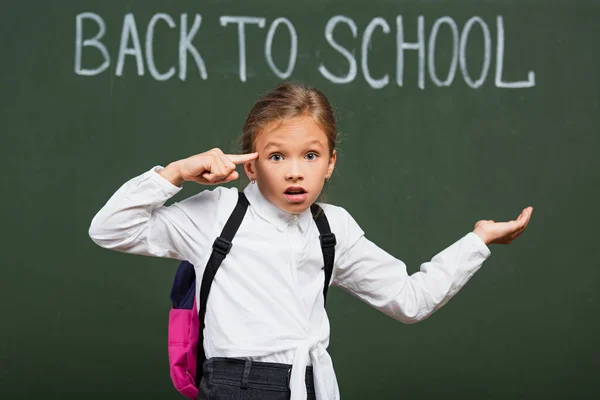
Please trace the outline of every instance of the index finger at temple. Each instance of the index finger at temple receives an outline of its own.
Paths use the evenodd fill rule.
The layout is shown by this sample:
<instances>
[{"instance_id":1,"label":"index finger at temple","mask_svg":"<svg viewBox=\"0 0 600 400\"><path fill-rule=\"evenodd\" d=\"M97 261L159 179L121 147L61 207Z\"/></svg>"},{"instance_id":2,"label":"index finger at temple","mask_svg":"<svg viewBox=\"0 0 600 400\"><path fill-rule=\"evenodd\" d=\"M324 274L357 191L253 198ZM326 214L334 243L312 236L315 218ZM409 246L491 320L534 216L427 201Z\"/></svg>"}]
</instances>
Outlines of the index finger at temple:
<instances>
[{"instance_id":1,"label":"index finger at temple","mask_svg":"<svg viewBox=\"0 0 600 400\"><path fill-rule=\"evenodd\" d=\"M257 152L254 153L251 153L238 155L234 155L226 154L226 157L236 164L242 164L246 162L254 160L259 157Z\"/></svg>"}]
</instances>

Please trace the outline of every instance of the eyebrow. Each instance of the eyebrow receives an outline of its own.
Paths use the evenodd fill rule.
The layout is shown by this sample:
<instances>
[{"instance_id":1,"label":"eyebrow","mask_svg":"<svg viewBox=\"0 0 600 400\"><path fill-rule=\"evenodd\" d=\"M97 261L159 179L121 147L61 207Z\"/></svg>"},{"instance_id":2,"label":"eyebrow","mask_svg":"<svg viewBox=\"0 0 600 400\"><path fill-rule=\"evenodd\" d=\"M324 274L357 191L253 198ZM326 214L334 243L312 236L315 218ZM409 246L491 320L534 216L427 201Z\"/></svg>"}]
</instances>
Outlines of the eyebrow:
<instances>
[{"instance_id":1,"label":"eyebrow","mask_svg":"<svg viewBox=\"0 0 600 400\"><path fill-rule=\"evenodd\" d=\"M267 149L271 147L281 147L282 144L279 142L268 142L264 147L264 149Z\"/></svg>"},{"instance_id":2,"label":"eyebrow","mask_svg":"<svg viewBox=\"0 0 600 400\"><path fill-rule=\"evenodd\" d=\"M280 142L270 141L272 142L268 142L264 147L265 150L270 148L273 147L282 147L284 144ZM315 145L317 145L321 147L323 147L323 145L320 141L316 139L306 143L306 145L307 147Z\"/></svg>"},{"instance_id":3,"label":"eyebrow","mask_svg":"<svg viewBox=\"0 0 600 400\"><path fill-rule=\"evenodd\" d=\"M314 139L316 140L313 140L307 143L307 146L318 145L322 147L323 147L323 143L322 145L321 141Z\"/></svg>"}]
</instances>

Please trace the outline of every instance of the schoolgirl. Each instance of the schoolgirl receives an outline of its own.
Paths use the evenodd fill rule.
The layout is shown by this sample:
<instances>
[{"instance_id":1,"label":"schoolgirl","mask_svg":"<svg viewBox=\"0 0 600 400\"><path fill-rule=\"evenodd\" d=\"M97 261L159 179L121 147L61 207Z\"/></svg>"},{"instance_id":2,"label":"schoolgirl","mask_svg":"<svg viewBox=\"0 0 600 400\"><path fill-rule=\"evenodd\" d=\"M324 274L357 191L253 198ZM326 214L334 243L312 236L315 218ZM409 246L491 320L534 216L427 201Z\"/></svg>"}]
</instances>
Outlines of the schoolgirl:
<instances>
[{"instance_id":1,"label":"schoolgirl","mask_svg":"<svg viewBox=\"0 0 600 400\"><path fill-rule=\"evenodd\" d=\"M123 184L93 218L88 235L101 247L128 253L188 260L195 266L196 276L201 277L214 243L239 199L237 189L220 187L203 191L165 208L164 203L178 192L185 181L208 185L230 182L240 177L235 166L241 164L251 182L244 190L249 206L229 252L214 280L206 310L203 347L206 355L200 389L199 399L239 399L279 399L339 399L340 395L332 361L327 351L330 329L324 302L323 256L319 240L319 232L309 210L333 172L336 161L336 125L330 104L320 90L293 83L283 83L260 98L250 111L243 127L241 155L230 155L215 149L170 163L165 168L157 166ZM397 320L406 323L415 323L428 317L460 290L490 255L489 243L509 243L524 231L533 209L527 207L516 220L503 223L485 220L476 223L473 230L423 264L418 272L408 276L405 264L369 241L363 231L345 209L329 204L320 204L336 237L334 270L330 282Z\"/></svg>"}]
</instances>

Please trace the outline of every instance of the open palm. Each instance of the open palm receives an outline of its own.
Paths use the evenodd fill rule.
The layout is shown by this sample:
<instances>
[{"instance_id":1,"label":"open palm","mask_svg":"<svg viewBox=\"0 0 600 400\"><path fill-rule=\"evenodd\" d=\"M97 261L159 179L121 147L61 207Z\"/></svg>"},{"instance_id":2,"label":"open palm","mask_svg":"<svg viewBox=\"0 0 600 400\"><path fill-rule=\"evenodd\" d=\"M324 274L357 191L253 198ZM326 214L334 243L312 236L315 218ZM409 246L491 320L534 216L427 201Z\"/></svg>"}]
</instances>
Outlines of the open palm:
<instances>
[{"instance_id":1,"label":"open palm","mask_svg":"<svg viewBox=\"0 0 600 400\"><path fill-rule=\"evenodd\" d=\"M509 244L519 236L522 234L528 224L532 214L533 207L526 207L516 220L505 222L496 222L492 220L481 220L476 223L473 232L477 234L486 244Z\"/></svg>"}]
</instances>

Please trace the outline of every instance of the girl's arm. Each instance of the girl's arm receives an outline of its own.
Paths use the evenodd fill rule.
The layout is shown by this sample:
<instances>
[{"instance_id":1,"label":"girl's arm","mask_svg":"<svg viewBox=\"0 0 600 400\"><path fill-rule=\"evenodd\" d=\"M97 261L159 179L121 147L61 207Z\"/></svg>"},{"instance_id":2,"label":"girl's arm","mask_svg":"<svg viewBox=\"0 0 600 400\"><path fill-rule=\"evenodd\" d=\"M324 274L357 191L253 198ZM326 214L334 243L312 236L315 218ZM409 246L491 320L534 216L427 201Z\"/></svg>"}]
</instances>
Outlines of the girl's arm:
<instances>
[{"instance_id":1,"label":"girl's arm","mask_svg":"<svg viewBox=\"0 0 600 400\"><path fill-rule=\"evenodd\" d=\"M430 261L421 264L419 272L408 275L405 263L386 252L367 239L358 225L346 211L345 236L340 246L341 254L337 258L331 283L343 288L363 301L393 318L404 323L414 323L425 319L447 302L462 288L490 255L490 250L477 234L471 232L433 257Z\"/></svg>"},{"instance_id":2,"label":"girl's arm","mask_svg":"<svg viewBox=\"0 0 600 400\"><path fill-rule=\"evenodd\" d=\"M231 203L232 210L238 195L225 188L219 187L212 191L205 191L167 207L163 206L165 202L182 189L158 173L163 167L157 166L123 184L93 218L89 230L89 234L92 240L101 247L127 253L187 260L193 263L198 262L203 251L212 244L219 202Z\"/></svg>"},{"instance_id":3,"label":"girl's arm","mask_svg":"<svg viewBox=\"0 0 600 400\"><path fill-rule=\"evenodd\" d=\"M219 149L213 149L172 163L165 168L158 166L124 184L108 201L92 220L89 230L89 234L93 241L102 247L128 253L187 260L197 265L209 251L220 227L237 202L237 190L219 187L212 191L205 191L165 208L164 203L181 190L181 185L185 180L202 184L216 184L229 182L237 178L236 165L256 159L259 154L229 155L225 154Z\"/></svg>"},{"instance_id":4,"label":"girl's arm","mask_svg":"<svg viewBox=\"0 0 600 400\"><path fill-rule=\"evenodd\" d=\"M368 240L361 229L351 216L343 209L336 207L330 211L338 213L336 232L345 232L339 245L340 255L336 262L332 280L332 284L340 286L362 300L390 316L405 323L415 323L428 317L452 298L467 282L491 254L487 244L492 243L508 244L523 233L532 215L533 207L526 207L516 220L505 222L495 222L491 220L478 221L474 230L433 257L431 261L421 264L419 272L408 276L406 265Z\"/></svg>"}]
</instances>

